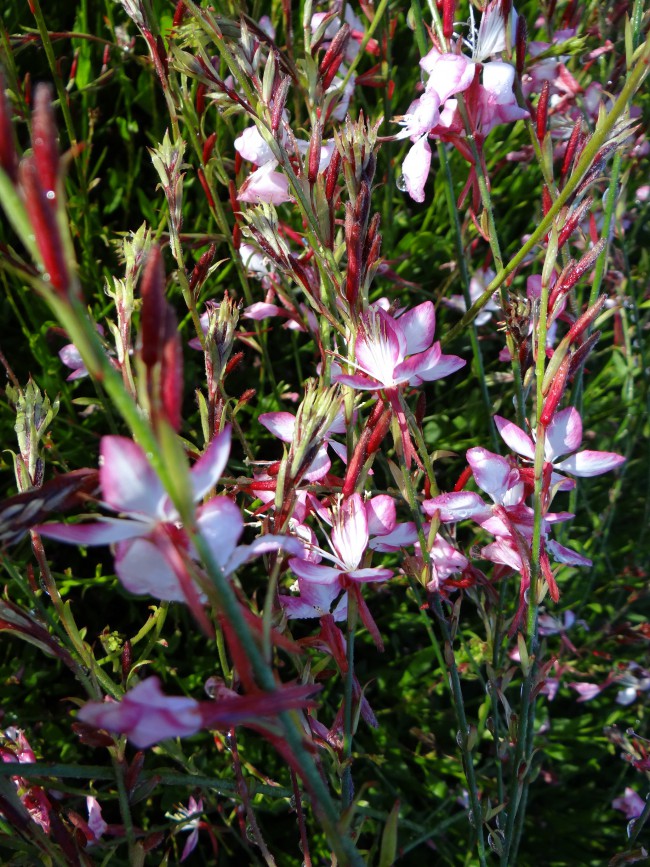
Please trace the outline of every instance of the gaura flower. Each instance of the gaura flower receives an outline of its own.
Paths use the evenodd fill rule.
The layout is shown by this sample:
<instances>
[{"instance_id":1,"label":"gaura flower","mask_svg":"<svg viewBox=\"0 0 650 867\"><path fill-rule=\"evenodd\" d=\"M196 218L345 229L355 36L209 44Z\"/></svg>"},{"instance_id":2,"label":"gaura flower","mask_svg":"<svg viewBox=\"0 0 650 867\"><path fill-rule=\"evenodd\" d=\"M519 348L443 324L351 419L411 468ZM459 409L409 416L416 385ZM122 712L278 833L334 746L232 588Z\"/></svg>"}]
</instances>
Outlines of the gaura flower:
<instances>
[{"instance_id":1,"label":"gaura flower","mask_svg":"<svg viewBox=\"0 0 650 867\"><path fill-rule=\"evenodd\" d=\"M216 701L200 701L184 696L167 696L161 691L159 678L152 676L128 691L121 701L89 702L80 709L77 718L82 722L108 731L125 735L138 749L144 749L169 738L190 736L203 728L226 729L248 723L255 725L260 717L275 715L285 710L309 705L309 697L319 690L318 685L292 685L282 686L272 693L251 694L243 696L230 691Z\"/></svg>"},{"instance_id":2,"label":"gaura flower","mask_svg":"<svg viewBox=\"0 0 650 867\"><path fill-rule=\"evenodd\" d=\"M106 517L95 523L73 525L56 523L41 525L37 531L44 537L79 545L98 545L115 544L115 570L125 588L134 594L147 594L167 601L188 601L184 585L186 571L182 556L196 557L180 521L179 515L141 447L129 439L117 436L102 437L100 452L100 484L105 506L125 516L120 518ZM258 538L250 545L236 546L245 527L239 508L226 496L216 496L196 509L196 525L206 540L219 567L228 575L249 559L267 552L284 548L295 555L303 549L297 540L286 537L269 535ZM199 502L216 485L224 470L230 451L230 430L226 429L214 438L206 451L190 470L195 503Z\"/></svg>"},{"instance_id":3,"label":"gaura flower","mask_svg":"<svg viewBox=\"0 0 650 867\"><path fill-rule=\"evenodd\" d=\"M432 344L435 331L435 309L432 302L428 301L395 317L376 305L371 306L363 318L355 342L354 361L346 360L347 364L356 368L357 374L336 374L334 380L358 389L369 390L391 389L407 383L413 386L442 378L456 371L466 364L460 357L443 355L439 341Z\"/></svg>"},{"instance_id":4,"label":"gaura flower","mask_svg":"<svg viewBox=\"0 0 650 867\"><path fill-rule=\"evenodd\" d=\"M550 463L557 472L552 472L551 483L558 486L558 490L568 491L575 487L575 481L564 477L561 473L565 472L580 477L591 477L605 473L621 465L627 459L615 453L590 450L577 451L582 441L582 424L579 412L573 407L567 407L554 415L546 431L544 443L545 460ZM535 461L535 433L529 436L518 426L499 416L495 416L495 422L501 436L508 446L515 452L529 461ZM570 456L560 460L564 454Z\"/></svg>"}]
</instances>

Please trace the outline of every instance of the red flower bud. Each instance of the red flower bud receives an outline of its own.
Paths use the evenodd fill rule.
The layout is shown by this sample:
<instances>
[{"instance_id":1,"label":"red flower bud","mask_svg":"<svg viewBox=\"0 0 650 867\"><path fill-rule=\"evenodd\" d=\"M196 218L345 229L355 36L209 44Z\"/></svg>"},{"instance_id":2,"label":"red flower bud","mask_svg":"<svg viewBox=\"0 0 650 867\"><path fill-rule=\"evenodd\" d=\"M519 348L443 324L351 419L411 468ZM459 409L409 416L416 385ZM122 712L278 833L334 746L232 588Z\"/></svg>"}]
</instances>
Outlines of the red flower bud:
<instances>
[{"instance_id":1,"label":"red flower bud","mask_svg":"<svg viewBox=\"0 0 650 867\"><path fill-rule=\"evenodd\" d=\"M607 296L602 294L597 301L582 314L579 318L572 326L568 334L568 342L576 342L597 317L605 303Z\"/></svg>"},{"instance_id":2,"label":"red flower bud","mask_svg":"<svg viewBox=\"0 0 650 867\"><path fill-rule=\"evenodd\" d=\"M517 19L515 41L516 69L518 76L521 77L524 69L526 52L527 32L527 24L523 15L519 15Z\"/></svg>"},{"instance_id":3,"label":"red flower bud","mask_svg":"<svg viewBox=\"0 0 650 867\"><path fill-rule=\"evenodd\" d=\"M540 418L540 422L545 428L549 425L557 409L565 391L567 383L570 366L570 355L568 352L559 367L555 376L551 384L544 402Z\"/></svg>"},{"instance_id":4,"label":"red flower bud","mask_svg":"<svg viewBox=\"0 0 650 867\"><path fill-rule=\"evenodd\" d=\"M456 0L445 0L443 7L443 34L446 39L450 39L453 35L453 28L456 9Z\"/></svg>"},{"instance_id":5,"label":"red flower bud","mask_svg":"<svg viewBox=\"0 0 650 867\"><path fill-rule=\"evenodd\" d=\"M538 139L541 143L546 135L547 128L548 110L548 104L550 92L550 86L548 81L544 81L538 103L536 113L536 130Z\"/></svg>"},{"instance_id":6,"label":"red flower bud","mask_svg":"<svg viewBox=\"0 0 650 867\"><path fill-rule=\"evenodd\" d=\"M166 311L165 284L166 280L163 260L160 248L155 244L150 251L145 265L140 284L140 293L142 300L140 323L141 347L141 356L144 363L147 367L152 367L161 360L166 333Z\"/></svg>"},{"instance_id":7,"label":"red flower bud","mask_svg":"<svg viewBox=\"0 0 650 867\"><path fill-rule=\"evenodd\" d=\"M38 172L39 182L45 193L48 200L53 204L57 193L59 174L59 153L56 128L52 104L52 91L50 85L40 84L35 88L32 122L32 136L33 158Z\"/></svg>"},{"instance_id":8,"label":"red flower bud","mask_svg":"<svg viewBox=\"0 0 650 867\"><path fill-rule=\"evenodd\" d=\"M50 282L59 295L65 298L70 290L70 279L54 211L40 182L39 171L33 158L24 158L19 165L18 174L26 208L34 234L37 247L43 262L44 272L43 279Z\"/></svg>"},{"instance_id":9,"label":"red flower bud","mask_svg":"<svg viewBox=\"0 0 650 867\"><path fill-rule=\"evenodd\" d=\"M568 141L561 170L561 176L564 177L568 174L570 168L578 146L579 141L581 137L582 119L578 119L575 123L570 137Z\"/></svg>"},{"instance_id":10,"label":"red flower bud","mask_svg":"<svg viewBox=\"0 0 650 867\"><path fill-rule=\"evenodd\" d=\"M308 170L307 174L308 180L311 186L315 184L318 176L320 160L320 155L322 143L322 128L320 122L317 120L314 125L309 145L308 160Z\"/></svg>"}]
</instances>

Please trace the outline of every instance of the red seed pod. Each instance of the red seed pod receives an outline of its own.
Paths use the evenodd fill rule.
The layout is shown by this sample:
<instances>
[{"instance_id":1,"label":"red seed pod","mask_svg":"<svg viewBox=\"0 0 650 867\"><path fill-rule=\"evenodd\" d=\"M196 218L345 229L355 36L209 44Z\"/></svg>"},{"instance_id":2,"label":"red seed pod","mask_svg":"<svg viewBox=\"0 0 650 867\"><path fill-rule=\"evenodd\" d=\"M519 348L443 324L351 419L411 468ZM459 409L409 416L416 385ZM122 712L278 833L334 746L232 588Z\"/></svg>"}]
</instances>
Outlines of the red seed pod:
<instances>
[{"instance_id":1,"label":"red seed pod","mask_svg":"<svg viewBox=\"0 0 650 867\"><path fill-rule=\"evenodd\" d=\"M361 278L361 227L351 203L346 203L345 235L346 243L347 261L346 284L346 297L351 309L355 309Z\"/></svg>"},{"instance_id":2,"label":"red seed pod","mask_svg":"<svg viewBox=\"0 0 650 867\"><path fill-rule=\"evenodd\" d=\"M558 369L556 374L551 384L544 402L540 418L540 423L546 427L549 425L555 413L564 394L566 388L570 366L570 355L568 352Z\"/></svg>"},{"instance_id":3,"label":"red seed pod","mask_svg":"<svg viewBox=\"0 0 650 867\"><path fill-rule=\"evenodd\" d=\"M453 35L453 30L456 7L456 0L445 0L443 7L443 34L446 39L450 39Z\"/></svg>"},{"instance_id":4,"label":"red seed pod","mask_svg":"<svg viewBox=\"0 0 650 867\"><path fill-rule=\"evenodd\" d=\"M363 431L355 448L352 457L349 461L346 471L344 482L342 488L343 497L346 498L352 495L367 457L367 447L371 434L370 428L366 426Z\"/></svg>"},{"instance_id":5,"label":"red seed pod","mask_svg":"<svg viewBox=\"0 0 650 867\"><path fill-rule=\"evenodd\" d=\"M0 71L0 166L5 172L14 184L17 180L18 156L15 148L11 106L6 96L4 79Z\"/></svg>"},{"instance_id":6,"label":"red seed pod","mask_svg":"<svg viewBox=\"0 0 650 867\"><path fill-rule=\"evenodd\" d=\"M35 88L32 122L32 138L33 156L39 177L39 182L45 193L48 200L54 204L59 182L59 153L56 128L52 103L52 88L46 84L40 84Z\"/></svg>"},{"instance_id":7,"label":"red seed pod","mask_svg":"<svg viewBox=\"0 0 650 867\"><path fill-rule=\"evenodd\" d=\"M542 142L546 134L547 129L548 111L548 104L550 92L550 85L548 81L544 81L536 110L536 131L539 142Z\"/></svg>"},{"instance_id":8,"label":"red seed pod","mask_svg":"<svg viewBox=\"0 0 650 867\"><path fill-rule=\"evenodd\" d=\"M140 292L142 303L140 319L141 357L146 367L152 367L161 360L166 333L167 304L165 296L165 285L166 279L162 254L159 245L152 245L142 275L140 283Z\"/></svg>"},{"instance_id":9,"label":"red seed pod","mask_svg":"<svg viewBox=\"0 0 650 867\"><path fill-rule=\"evenodd\" d=\"M240 351L232 356L229 360L226 366L224 373L224 378L227 376L240 364L244 357L244 352Z\"/></svg>"},{"instance_id":10,"label":"red seed pod","mask_svg":"<svg viewBox=\"0 0 650 867\"><path fill-rule=\"evenodd\" d=\"M67 298L70 288L70 279L57 223L51 203L41 185L39 171L32 157L22 159L18 169L19 182L22 189L25 205L45 271L50 283L62 298Z\"/></svg>"},{"instance_id":11,"label":"red seed pod","mask_svg":"<svg viewBox=\"0 0 650 867\"><path fill-rule=\"evenodd\" d=\"M472 468L468 465L462 472L453 489L455 493L462 491L468 481L472 475Z\"/></svg>"},{"instance_id":12,"label":"red seed pod","mask_svg":"<svg viewBox=\"0 0 650 867\"><path fill-rule=\"evenodd\" d=\"M543 214L545 217L548 213L552 205L552 200L547 186L544 184L542 188L542 204Z\"/></svg>"}]
</instances>

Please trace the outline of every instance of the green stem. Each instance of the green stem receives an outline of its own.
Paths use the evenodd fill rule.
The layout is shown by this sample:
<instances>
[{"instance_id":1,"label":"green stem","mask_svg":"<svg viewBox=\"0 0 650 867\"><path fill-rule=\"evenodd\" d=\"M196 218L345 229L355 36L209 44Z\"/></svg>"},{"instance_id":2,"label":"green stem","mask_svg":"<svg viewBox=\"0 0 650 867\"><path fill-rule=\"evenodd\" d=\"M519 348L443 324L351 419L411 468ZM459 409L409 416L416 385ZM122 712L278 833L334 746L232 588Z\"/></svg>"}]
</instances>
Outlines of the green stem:
<instances>
[{"instance_id":1,"label":"green stem","mask_svg":"<svg viewBox=\"0 0 650 867\"><path fill-rule=\"evenodd\" d=\"M355 634L358 612L357 600L354 594L348 593L347 666L344 693L344 723L343 746L343 760L344 766L342 778L342 804L344 809L349 807L353 799L354 789L352 777L353 712L354 655L355 647Z\"/></svg>"}]
</instances>

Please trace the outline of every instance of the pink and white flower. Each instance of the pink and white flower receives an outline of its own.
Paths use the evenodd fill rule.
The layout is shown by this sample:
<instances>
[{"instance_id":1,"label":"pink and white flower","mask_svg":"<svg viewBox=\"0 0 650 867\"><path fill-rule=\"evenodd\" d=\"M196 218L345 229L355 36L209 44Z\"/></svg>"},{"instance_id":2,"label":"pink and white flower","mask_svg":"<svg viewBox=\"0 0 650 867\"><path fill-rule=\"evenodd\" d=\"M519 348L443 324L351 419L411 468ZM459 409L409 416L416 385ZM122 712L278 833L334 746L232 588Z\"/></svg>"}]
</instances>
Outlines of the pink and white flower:
<instances>
[{"instance_id":1,"label":"pink and white flower","mask_svg":"<svg viewBox=\"0 0 650 867\"><path fill-rule=\"evenodd\" d=\"M553 465L554 471L551 478L551 483L558 486L558 490L568 491L575 487L575 481L564 477L565 472L578 477L590 477L600 475L621 465L627 459L615 453L590 450L577 451L582 441L582 424L579 412L573 407L568 407L555 414L546 431L544 442L545 460ZM515 424L499 416L495 416L495 422L501 436L509 447L520 456L531 462L535 459L535 432L531 431L531 437ZM561 460L563 454L569 456Z\"/></svg>"},{"instance_id":2,"label":"pink and white flower","mask_svg":"<svg viewBox=\"0 0 650 867\"><path fill-rule=\"evenodd\" d=\"M146 594L169 601L187 601L187 572L183 557L197 559L176 510L157 475L140 446L123 436L102 437L100 455L100 482L105 506L125 516L118 518L106 517L95 523L81 524L45 524L38 528L42 536L78 545L98 545L115 544L115 570L125 588L136 594ZM230 574L246 561L261 554L283 548L294 554L302 550L299 541L281 536L262 536L247 546L236 546L245 528L239 508L226 496L216 496L196 509L196 525L206 540L217 563L226 574ZM193 466L190 473L195 502L199 503L220 479L228 459L230 447L230 430L226 429L213 440L204 454Z\"/></svg>"},{"instance_id":3,"label":"pink and white flower","mask_svg":"<svg viewBox=\"0 0 650 867\"><path fill-rule=\"evenodd\" d=\"M332 379L357 389L370 390L392 389L408 383L413 386L445 377L465 366L465 361L459 357L443 355L439 341L433 343L435 328L435 309L431 301L427 301L396 317L391 315L377 305L372 305L363 318L357 334L354 350L354 361L346 360L347 364L357 369L355 374L338 374Z\"/></svg>"}]
</instances>

